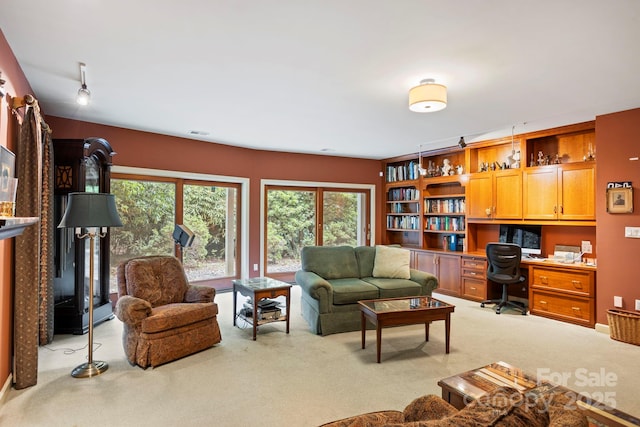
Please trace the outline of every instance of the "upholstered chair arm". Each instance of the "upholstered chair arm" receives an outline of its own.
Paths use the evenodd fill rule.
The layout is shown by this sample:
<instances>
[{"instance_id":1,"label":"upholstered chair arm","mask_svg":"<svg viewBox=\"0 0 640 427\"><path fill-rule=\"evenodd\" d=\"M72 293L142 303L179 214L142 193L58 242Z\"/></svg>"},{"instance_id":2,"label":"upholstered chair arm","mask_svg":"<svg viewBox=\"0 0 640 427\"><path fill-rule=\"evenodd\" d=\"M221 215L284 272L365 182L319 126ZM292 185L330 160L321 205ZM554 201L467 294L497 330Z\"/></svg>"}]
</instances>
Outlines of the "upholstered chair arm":
<instances>
[{"instance_id":1,"label":"upholstered chair arm","mask_svg":"<svg viewBox=\"0 0 640 427\"><path fill-rule=\"evenodd\" d=\"M193 285L189 284L187 290L184 300L188 303L200 303L213 302L215 297L216 292L215 288L206 286Z\"/></svg>"},{"instance_id":2,"label":"upholstered chair arm","mask_svg":"<svg viewBox=\"0 0 640 427\"><path fill-rule=\"evenodd\" d=\"M306 293L313 298L319 301L319 308L321 313L325 313L329 312L329 308L333 300L332 293L333 290L331 284L326 280L315 273L300 270L296 272L295 277L296 283L301 287L302 291Z\"/></svg>"},{"instance_id":3,"label":"upholstered chair arm","mask_svg":"<svg viewBox=\"0 0 640 427\"><path fill-rule=\"evenodd\" d=\"M431 295L433 290L435 290L438 286L438 282L437 277L430 273L414 269L410 269L410 279L420 285L422 289L422 295Z\"/></svg>"},{"instance_id":4,"label":"upholstered chair arm","mask_svg":"<svg viewBox=\"0 0 640 427\"><path fill-rule=\"evenodd\" d=\"M152 307L149 302L138 298L127 295L124 295L119 298L116 305L116 311L115 313L118 319L127 324L132 325L136 325L150 315L152 311Z\"/></svg>"},{"instance_id":5,"label":"upholstered chair arm","mask_svg":"<svg viewBox=\"0 0 640 427\"><path fill-rule=\"evenodd\" d=\"M415 399L404 409L403 413L405 422L411 422L437 420L453 415L459 411L453 406L440 397L435 395L426 395Z\"/></svg>"}]
</instances>

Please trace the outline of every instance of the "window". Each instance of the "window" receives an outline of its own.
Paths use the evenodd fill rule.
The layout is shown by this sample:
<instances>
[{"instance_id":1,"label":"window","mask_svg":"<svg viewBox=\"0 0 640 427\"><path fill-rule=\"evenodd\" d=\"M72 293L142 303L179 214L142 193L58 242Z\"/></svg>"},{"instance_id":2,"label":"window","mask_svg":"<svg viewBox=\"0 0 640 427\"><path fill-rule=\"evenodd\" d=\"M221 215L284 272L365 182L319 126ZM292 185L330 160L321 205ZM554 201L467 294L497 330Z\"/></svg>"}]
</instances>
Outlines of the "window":
<instances>
[{"instance_id":1,"label":"window","mask_svg":"<svg viewBox=\"0 0 640 427\"><path fill-rule=\"evenodd\" d=\"M334 246L341 245L357 246L370 244L371 208L369 204L371 199L370 190L343 188L270 186L265 187L265 232L266 237L264 254L267 275L285 280L292 278L292 273L300 269L301 265L300 253L303 246L318 245Z\"/></svg>"},{"instance_id":2,"label":"window","mask_svg":"<svg viewBox=\"0 0 640 427\"><path fill-rule=\"evenodd\" d=\"M182 259L189 282L203 282L215 284L217 280L239 277L238 229L240 210L240 184L203 181L166 177L128 175L113 173L111 183L111 191L116 197L117 207L123 223L123 227L111 229L111 292L117 292L116 279L116 266L124 260L138 256L162 254L174 255ZM192 245L181 250L172 237L175 224L183 224L196 234Z\"/></svg>"}]
</instances>

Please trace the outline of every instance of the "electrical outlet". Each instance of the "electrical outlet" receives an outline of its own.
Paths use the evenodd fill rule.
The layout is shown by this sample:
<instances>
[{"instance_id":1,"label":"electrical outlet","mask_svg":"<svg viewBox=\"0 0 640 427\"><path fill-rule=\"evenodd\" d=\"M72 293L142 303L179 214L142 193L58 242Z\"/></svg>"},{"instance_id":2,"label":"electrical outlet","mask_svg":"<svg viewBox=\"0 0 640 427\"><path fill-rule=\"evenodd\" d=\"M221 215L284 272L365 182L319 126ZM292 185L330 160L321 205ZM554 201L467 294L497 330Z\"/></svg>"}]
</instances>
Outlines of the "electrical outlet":
<instances>
[{"instance_id":1,"label":"electrical outlet","mask_svg":"<svg viewBox=\"0 0 640 427\"><path fill-rule=\"evenodd\" d=\"M256 264L253 264L253 271L258 271L259 266L256 262Z\"/></svg>"},{"instance_id":2,"label":"electrical outlet","mask_svg":"<svg viewBox=\"0 0 640 427\"><path fill-rule=\"evenodd\" d=\"M614 296L614 304L613 302L614 307L622 308L623 304L622 301L622 297L620 296Z\"/></svg>"},{"instance_id":3,"label":"electrical outlet","mask_svg":"<svg viewBox=\"0 0 640 427\"><path fill-rule=\"evenodd\" d=\"M635 302L635 309L636 311L640 311L640 300L638 299L636 299Z\"/></svg>"},{"instance_id":4,"label":"electrical outlet","mask_svg":"<svg viewBox=\"0 0 640 427\"><path fill-rule=\"evenodd\" d=\"M628 238L640 238L640 227L625 227L625 237Z\"/></svg>"}]
</instances>

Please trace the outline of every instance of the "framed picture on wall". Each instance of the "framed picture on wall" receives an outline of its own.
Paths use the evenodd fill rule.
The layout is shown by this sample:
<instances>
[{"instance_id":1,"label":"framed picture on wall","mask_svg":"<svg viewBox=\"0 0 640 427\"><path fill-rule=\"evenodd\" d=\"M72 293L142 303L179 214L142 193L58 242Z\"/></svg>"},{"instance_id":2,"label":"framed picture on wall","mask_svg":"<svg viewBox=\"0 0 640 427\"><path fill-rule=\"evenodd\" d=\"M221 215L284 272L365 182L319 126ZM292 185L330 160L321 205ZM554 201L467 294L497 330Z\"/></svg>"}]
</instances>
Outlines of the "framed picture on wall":
<instances>
[{"instance_id":1,"label":"framed picture on wall","mask_svg":"<svg viewBox=\"0 0 640 427\"><path fill-rule=\"evenodd\" d=\"M0 178L13 178L15 173L15 157L14 153L13 153L3 146L0 146Z\"/></svg>"},{"instance_id":2,"label":"framed picture on wall","mask_svg":"<svg viewBox=\"0 0 640 427\"><path fill-rule=\"evenodd\" d=\"M607 212L612 213L633 213L633 187L624 187L622 188L607 188Z\"/></svg>"}]
</instances>

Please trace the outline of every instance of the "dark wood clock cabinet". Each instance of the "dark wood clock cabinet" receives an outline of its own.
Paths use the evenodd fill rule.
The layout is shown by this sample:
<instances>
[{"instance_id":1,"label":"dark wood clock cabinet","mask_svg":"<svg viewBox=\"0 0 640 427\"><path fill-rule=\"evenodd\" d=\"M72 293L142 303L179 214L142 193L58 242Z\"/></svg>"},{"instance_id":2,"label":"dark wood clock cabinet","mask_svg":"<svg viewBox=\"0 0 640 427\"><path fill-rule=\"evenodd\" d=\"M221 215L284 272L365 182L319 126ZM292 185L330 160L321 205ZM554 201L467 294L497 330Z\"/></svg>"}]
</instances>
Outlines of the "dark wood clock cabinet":
<instances>
[{"instance_id":1,"label":"dark wood clock cabinet","mask_svg":"<svg viewBox=\"0 0 640 427\"><path fill-rule=\"evenodd\" d=\"M83 334L88 331L89 321L89 239L78 239L75 235L75 230L70 228L55 228L54 289L54 333L65 334ZM54 139L54 226L57 227L65 211L69 192L110 192L110 178L111 158L115 154L107 141L101 138L88 138L86 139ZM94 309L94 325L113 318L112 308L109 295L109 231L105 237L95 239L95 252L94 293L93 297Z\"/></svg>"}]
</instances>

